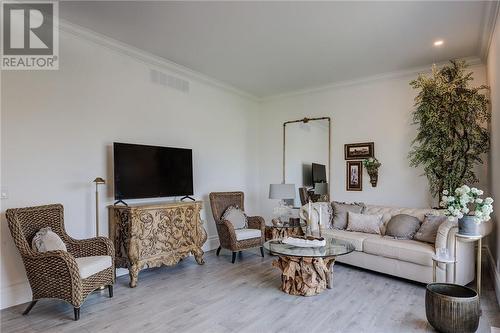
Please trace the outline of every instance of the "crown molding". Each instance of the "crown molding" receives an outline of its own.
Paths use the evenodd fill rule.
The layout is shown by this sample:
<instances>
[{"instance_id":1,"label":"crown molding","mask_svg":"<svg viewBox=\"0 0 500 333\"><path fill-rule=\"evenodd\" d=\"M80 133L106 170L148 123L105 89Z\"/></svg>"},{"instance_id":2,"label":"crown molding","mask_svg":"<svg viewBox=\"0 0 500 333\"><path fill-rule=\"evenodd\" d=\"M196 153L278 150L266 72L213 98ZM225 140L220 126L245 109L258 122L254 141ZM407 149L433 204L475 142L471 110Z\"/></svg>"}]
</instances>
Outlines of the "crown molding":
<instances>
[{"instance_id":1,"label":"crown molding","mask_svg":"<svg viewBox=\"0 0 500 333\"><path fill-rule=\"evenodd\" d=\"M323 92L324 91L338 88L351 86L364 84L382 80L395 79L418 74L421 73L426 73L430 72L433 64L427 64L429 65L412 68L405 70L383 73L357 79L341 81L325 85L293 91L286 93L269 96L261 99L260 102L267 102L300 95ZM467 61L470 66L474 66L483 65L484 63L482 59L478 57L468 57L460 59ZM435 64L437 67L441 67L449 63L448 61Z\"/></svg>"},{"instance_id":2,"label":"crown molding","mask_svg":"<svg viewBox=\"0 0 500 333\"><path fill-rule=\"evenodd\" d=\"M498 0L488 2L485 6L482 25L481 35L479 36L480 46L480 58L484 61L486 61L491 43L493 38L496 22L498 18L500 7L500 1Z\"/></svg>"},{"instance_id":3,"label":"crown molding","mask_svg":"<svg viewBox=\"0 0 500 333\"><path fill-rule=\"evenodd\" d=\"M60 32L88 41L107 48L112 51L132 58L149 66L154 66L191 80L194 80L206 84L217 87L255 102L259 102L261 98L201 73L188 68L130 45L119 41L94 31L75 24L63 19L59 19L59 24Z\"/></svg>"}]
</instances>

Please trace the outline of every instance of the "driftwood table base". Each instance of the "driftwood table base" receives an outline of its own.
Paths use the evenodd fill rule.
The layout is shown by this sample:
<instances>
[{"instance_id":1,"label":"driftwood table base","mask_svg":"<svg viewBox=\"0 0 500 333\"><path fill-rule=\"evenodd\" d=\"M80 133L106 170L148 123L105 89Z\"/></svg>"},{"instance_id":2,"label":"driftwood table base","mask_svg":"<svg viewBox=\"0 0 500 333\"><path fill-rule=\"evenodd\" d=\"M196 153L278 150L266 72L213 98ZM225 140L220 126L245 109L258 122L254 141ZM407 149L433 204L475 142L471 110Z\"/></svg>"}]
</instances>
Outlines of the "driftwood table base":
<instances>
[{"instance_id":1,"label":"driftwood table base","mask_svg":"<svg viewBox=\"0 0 500 333\"><path fill-rule=\"evenodd\" d=\"M332 284L332 269L335 261L335 257L322 258L308 257L299 257L279 256L279 258L273 261L272 266L279 268L282 272L282 281L281 290L288 294L302 296L311 296L319 294L327 288L331 290Z\"/></svg>"},{"instance_id":2,"label":"driftwood table base","mask_svg":"<svg viewBox=\"0 0 500 333\"><path fill-rule=\"evenodd\" d=\"M282 239L286 237L303 236L304 236L304 233L301 226L293 227L282 227L266 226L265 229L265 236L266 240L277 239Z\"/></svg>"}]
</instances>

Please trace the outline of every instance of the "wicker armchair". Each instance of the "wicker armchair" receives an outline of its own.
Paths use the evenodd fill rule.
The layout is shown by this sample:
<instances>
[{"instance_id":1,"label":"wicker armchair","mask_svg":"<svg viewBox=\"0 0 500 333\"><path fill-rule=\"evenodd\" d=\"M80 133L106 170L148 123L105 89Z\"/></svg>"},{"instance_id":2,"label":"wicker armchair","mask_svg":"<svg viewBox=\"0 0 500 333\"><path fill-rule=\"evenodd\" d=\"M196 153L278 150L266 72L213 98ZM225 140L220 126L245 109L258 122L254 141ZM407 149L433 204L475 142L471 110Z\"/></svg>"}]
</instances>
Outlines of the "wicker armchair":
<instances>
[{"instance_id":1,"label":"wicker armchair","mask_svg":"<svg viewBox=\"0 0 500 333\"><path fill-rule=\"evenodd\" d=\"M237 239L234 227L230 221L224 220L220 220L225 211L230 206L237 206L244 211L244 192L212 192L209 196L213 216L215 221L220 242L220 245L216 253L218 257L221 247L232 251L232 263L235 262L237 252L256 247L260 247L261 256L264 257L263 247L265 232L265 222L263 218L259 216L254 216L248 217L248 229L258 229L262 232L260 237L241 240L237 240Z\"/></svg>"},{"instance_id":2,"label":"wicker armchair","mask_svg":"<svg viewBox=\"0 0 500 333\"><path fill-rule=\"evenodd\" d=\"M114 248L112 242L104 237L99 237L82 240L73 239L65 232L63 217L63 206L58 204L44 206L10 209L6 211L8 224L16 246L21 254L32 291L32 301L23 314L27 315L39 299L46 298L55 298L63 300L71 304L74 308L75 321L79 319L81 306L88 294L102 286L108 286L109 297L113 297L114 269ZM60 250L41 253L32 250L31 242L35 234L43 227L50 227L52 231L59 235L67 247L68 252ZM75 258L100 255L111 256L112 266L83 279L80 276L79 269Z\"/></svg>"}]
</instances>

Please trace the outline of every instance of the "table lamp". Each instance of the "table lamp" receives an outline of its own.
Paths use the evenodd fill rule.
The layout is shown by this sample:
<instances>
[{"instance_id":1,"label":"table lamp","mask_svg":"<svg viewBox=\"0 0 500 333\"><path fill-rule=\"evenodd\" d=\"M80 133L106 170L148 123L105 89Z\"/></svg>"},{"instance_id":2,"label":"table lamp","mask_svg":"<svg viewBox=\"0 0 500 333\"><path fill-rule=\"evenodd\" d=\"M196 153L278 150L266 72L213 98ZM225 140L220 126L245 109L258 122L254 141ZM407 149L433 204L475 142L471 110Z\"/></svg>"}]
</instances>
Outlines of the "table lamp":
<instances>
[{"instance_id":1,"label":"table lamp","mask_svg":"<svg viewBox=\"0 0 500 333\"><path fill-rule=\"evenodd\" d=\"M269 199L279 199L279 206L275 208L274 212L279 218L282 222L286 222L290 215L290 208L286 204L284 200L295 199L295 184L285 184L270 184L269 191Z\"/></svg>"}]
</instances>

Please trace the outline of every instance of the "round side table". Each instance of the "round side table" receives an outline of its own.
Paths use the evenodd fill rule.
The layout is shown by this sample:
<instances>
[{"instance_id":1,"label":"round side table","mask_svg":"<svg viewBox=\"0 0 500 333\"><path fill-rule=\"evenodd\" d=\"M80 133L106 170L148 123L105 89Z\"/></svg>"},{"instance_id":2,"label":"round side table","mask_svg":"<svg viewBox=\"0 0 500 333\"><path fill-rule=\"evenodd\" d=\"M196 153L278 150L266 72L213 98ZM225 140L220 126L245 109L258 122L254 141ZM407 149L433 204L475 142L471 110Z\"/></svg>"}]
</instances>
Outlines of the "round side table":
<instances>
[{"instance_id":1,"label":"round side table","mask_svg":"<svg viewBox=\"0 0 500 333\"><path fill-rule=\"evenodd\" d=\"M478 295L482 294L481 293L481 257L482 239L485 235L466 235L457 233L455 236L455 258L457 253L457 243L459 240L463 242L477 242L477 249L476 270L476 290ZM456 265L455 263L454 272L454 278L456 281Z\"/></svg>"},{"instance_id":2,"label":"round side table","mask_svg":"<svg viewBox=\"0 0 500 333\"><path fill-rule=\"evenodd\" d=\"M445 283L446 281L446 275L448 264L455 264L456 262L456 260L454 258L450 257L441 257L435 254L435 255L432 256L433 264L433 282L437 282L436 271L437 262L438 263L444 263L445 265ZM455 282L455 276L454 278L454 284Z\"/></svg>"}]
</instances>

